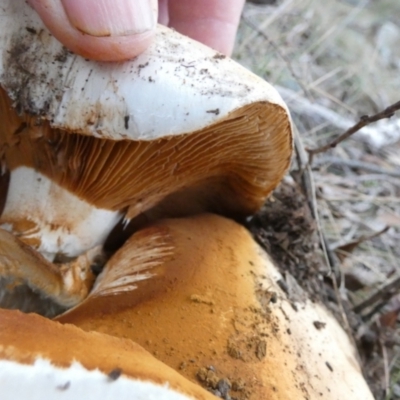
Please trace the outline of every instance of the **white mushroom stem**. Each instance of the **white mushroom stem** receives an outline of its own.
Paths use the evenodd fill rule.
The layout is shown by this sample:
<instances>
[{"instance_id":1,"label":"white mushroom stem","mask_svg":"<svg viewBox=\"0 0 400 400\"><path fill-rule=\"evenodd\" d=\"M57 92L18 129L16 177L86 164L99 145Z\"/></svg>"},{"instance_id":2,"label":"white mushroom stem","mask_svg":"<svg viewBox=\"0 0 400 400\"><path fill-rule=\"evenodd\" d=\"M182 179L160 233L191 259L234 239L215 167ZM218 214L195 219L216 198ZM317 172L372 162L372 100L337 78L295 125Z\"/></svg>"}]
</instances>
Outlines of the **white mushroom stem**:
<instances>
[{"instance_id":1,"label":"white mushroom stem","mask_svg":"<svg viewBox=\"0 0 400 400\"><path fill-rule=\"evenodd\" d=\"M120 337L129 338L140 344L162 361L181 372L187 378L205 385L211 390L217 390L217 383L221 378L238 383L230 392L231 397L241 400L326 399L373 400L372 396L362 375L353 344L338 322L323 306L309 301L305 292L294 299L282 290L279 284L282 277L265 252L258 246L245 228L229 220L213 215L203 215L190 218L160 221L134 234L122 248L111 258L100 276L92 293L83 303L57 318L61 322L72 323L89 331L94 330Z\"/></svg>"},{"instance_id":2,"label":"white mushroom stem","mask_svg":"<svg viewBox=\"0 0 400 400\"><path fill-rule=\"evenodd\" d=\"M69 400L85 399L120 400L213 400L214 396L185 379L173 370L154 358L142 348L128 340L119 339L96 333L87 333L73 326L64 326L33 314L26 315L16 311L0 310L0 383L2 400L37 400L41 399L52 400L64 399Z\"/></svg>"},{"instance_id":3,"label":"white mushroom stem","mask_svg":"<svg viewBox=\"0 0 400 400\"><path fill-rule=\"evenodd\" d=\"M106 238L122 216L119 212L97 208L80 199L45 176L31 168L19 167L11 172L7 196L7 201L0 219L0 227L11 232L18 232L18 237L26 243L30 245L52 262L58 254L69 258L76 257L97 246L103 244Z\"/></svg>"}]
</instances>

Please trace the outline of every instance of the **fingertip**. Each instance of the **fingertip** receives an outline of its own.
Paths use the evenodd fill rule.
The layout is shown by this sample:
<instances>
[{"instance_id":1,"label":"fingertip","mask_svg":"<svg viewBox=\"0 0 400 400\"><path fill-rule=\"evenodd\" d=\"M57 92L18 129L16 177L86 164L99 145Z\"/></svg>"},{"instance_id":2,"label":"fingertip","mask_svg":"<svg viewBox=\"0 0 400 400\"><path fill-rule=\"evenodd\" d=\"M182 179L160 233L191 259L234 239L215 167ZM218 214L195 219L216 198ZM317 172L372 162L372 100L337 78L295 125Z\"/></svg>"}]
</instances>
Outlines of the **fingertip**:
<instances>
[{"instance_id":1,"label":"fingertip","mask_svg":"<svg viewBox=\"0 0 400 400\"><path fill-rule=\"evenodd\" d=\"M127 0L87 0L83 2L79 0L28 0L31 5L37 12L48 29L62 44L75 53L84 57L100 61L122 61L135 57L144 51L151 43L155 35L157 16L157 0L143 0L134 3ZM145 7L137 7L140 2L146 2L151 5L150 9ZM126 9L128 3L134 6L134 10ZM125 14L123 20L119 17L121 13ZM146 18L140 16L147 12Z\"/></svg>"}]
</instances>

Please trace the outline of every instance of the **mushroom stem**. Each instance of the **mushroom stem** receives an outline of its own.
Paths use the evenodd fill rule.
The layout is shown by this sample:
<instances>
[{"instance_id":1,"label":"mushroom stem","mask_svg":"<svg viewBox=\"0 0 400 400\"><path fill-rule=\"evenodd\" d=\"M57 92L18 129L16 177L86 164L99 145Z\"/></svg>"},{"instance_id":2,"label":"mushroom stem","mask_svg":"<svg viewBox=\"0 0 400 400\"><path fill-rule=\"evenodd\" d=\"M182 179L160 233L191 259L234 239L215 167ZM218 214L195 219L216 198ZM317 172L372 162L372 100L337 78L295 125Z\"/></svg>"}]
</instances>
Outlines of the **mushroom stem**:
<instances>
[{"instance_id":1,"label":"mushroom stem","mask_svg":"<svg viewBox=\"0 0 400 400\"><path fill-rule=\"evenodd\" d=\"M0 275L7 283L9 288L23 284L27 285L35 291L40 292L62 306L67 307L71 307L82 301L88 294L93 284L94 276L90 268L93 256L91 251L78 257L72 262L62 264L58 266L48 261L39 253L19 240L12 234L0 228Z\"/></svg>"}]
</instances>

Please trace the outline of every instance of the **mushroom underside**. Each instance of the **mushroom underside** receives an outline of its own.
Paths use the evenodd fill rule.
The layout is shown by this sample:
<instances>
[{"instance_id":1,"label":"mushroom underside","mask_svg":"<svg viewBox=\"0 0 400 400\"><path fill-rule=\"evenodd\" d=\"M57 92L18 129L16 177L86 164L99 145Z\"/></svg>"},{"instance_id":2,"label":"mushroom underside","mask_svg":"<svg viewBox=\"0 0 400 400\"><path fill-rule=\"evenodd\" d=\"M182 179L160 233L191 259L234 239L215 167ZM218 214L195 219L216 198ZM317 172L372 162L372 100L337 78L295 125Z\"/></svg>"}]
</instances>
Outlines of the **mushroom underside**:
<instances>
[{"instance_id":1,"label":"mushroom underside","mask_svg":"<svg viewBox=\"0 0 400 400\"><path fill-rule=\"evenodd\" d=\"M6 94L2 90L1 95L2 102L1 106L3 123L0 129L0 152L2 163L2 175L21 167L33 168L79 198L98 208L110 210L126 210L126 216L129 220L153 207L166 197L178 191L195 189L197 194L204 189L200 201L186 202L188 211L180 210L181 214L190 214L190 207L213 208L225 214L249 215L260 207L269 193L274 189L289 166L292 144L289 121L285 110L277 105L264 102L256 102L232 112L219 122L199 131L178 136L146 141L101 139L51 128L50 124L37 117L25 115L19 116L12 108ZM6 221L7 204L2 219ZM178 212L169 205L173 210L171 214ZM6 185L6 177L1 184Z\"/></svg>"},{"instance_id":2,"label":"mushroom underside","mask_svg":"<svg viewBox=\"0 0 400 400\"><path fill-rule=\"evenodd\" d=\"M94 257L88 253L107 258L135 231L151 221L166 217L180 217L210 211L236 217L249 215L262 205L266 197L278 183L289 164L292 144L289 121L285 110L280 106L266 102L255 102L230 113L219 122L196 132L149 141L115 140L97 138L52 128L50 123L41 118L16 112L5 92L1 91L1 108L5 123L0 128L1 189L0 207L0 228L15 235L17 240L37 251L49 261L57 264L60 271L75 262L85 270L89 270ZM25 269L25 283L31 288L50 297L63 307L78 304L88 291L80 291L80 296L76 296L76 286L81 287L83 282L69 283L59 274L58 281L64 281L64 287L48 290L51 284L46 275L46 260L41 263L43 272L29 272ZM0 257L2 261L1 275L8 279L20 275L18 262L14 263L14 270L6 269L7 255L3 253ZM83 281L87 274L72 274L76 280ZM8 289L6 298L11 302ZM81 260L88 260L84 266Z\"/></svg>"},{"instance_id":3,"label":"mushroom underside","mask_svg":"<svg viewBox=\"0 0 400 400\"><path fill-rule=\"evenodd\" d=\"M0 228L10 233L61 269L79 259L107 258L121 245L130 233L159 218L184 216L210 211L233 217L247 216L258 209L283 176L289 165L292 148L291 123L287 108L280 96L269 84L230 59L201 44L159 25L153 43L140 56L123 63L103 63L83 59L64 48L47 29L39 17L24 0L4 3L0 25L0 112L3 122L0 129ZM76 285L64 278L63 295ZM51 286L47 280L38 291ZM32 282L32 276L27 275L25 281ZM19 277L19 271L10 272Z\"/></svg>"}]
</instances>

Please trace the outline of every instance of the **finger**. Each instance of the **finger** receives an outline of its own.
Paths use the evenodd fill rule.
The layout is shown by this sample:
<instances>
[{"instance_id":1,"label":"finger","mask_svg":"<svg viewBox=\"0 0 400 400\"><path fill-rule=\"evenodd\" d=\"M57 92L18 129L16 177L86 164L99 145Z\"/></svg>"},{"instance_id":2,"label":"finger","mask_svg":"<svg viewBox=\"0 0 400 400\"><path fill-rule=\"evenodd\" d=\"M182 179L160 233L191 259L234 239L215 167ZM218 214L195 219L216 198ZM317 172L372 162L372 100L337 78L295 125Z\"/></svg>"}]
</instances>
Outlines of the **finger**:
<instances>
[{"instance_id":1,"label":"finger","mask_svg":"<svg viewBox=\"0 0 400 400\"><path fill-rule=\"evenodd\" d=\"M233 48L240 17L244 4L244 0L194 0L190 1L184 0L169 0L169 25L178 31L211 47L227 55L231 55Z\"/></svg>"},{"instance_id":2,"label":"finger","mask_svg":"<svg viewBox=\"0 0 400 400\"><path fill-rule=\"evenodd\" d=\"M150 44L155 32L157 20L157 0L37 0L28 0L40 16L45 24L55 37L71 50L76 53L88 58L105 61L118 61L131 58L143 52Z\"/></svg>"},{"instance_id":3,"label":"finger","mask_svg":"<svg viewBox=\"0 0 400 400\"><path fill-rule=\"evenodd\" d=\"M158 5L158 23L163 25L168 26L169 21L168 8L168 0L159 0Z\"/></svg>"}]
</instances>

